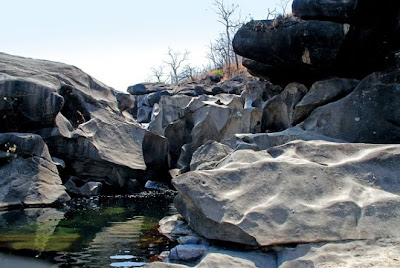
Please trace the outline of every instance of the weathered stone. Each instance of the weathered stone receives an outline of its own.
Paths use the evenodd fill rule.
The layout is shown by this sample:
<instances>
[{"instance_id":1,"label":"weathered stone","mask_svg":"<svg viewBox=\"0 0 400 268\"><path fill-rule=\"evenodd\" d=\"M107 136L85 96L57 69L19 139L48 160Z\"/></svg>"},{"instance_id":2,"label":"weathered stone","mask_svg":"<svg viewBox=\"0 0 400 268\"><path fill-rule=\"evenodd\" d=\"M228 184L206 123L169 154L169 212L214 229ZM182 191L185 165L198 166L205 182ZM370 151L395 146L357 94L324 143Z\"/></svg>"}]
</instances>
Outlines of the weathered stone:
<instances>
[{"instance_id":1,"label":"weathered stone","mask_svg":"<svg viewBox=\"0 0 400 268\"><path fill-rule=\"evenodd\" d=\"M311 0L297 0L293 3L295 15L303 12L327 12L327 17L315 17L308 21L301 20L295 17L288 17L264 21L252 21L241 28L236 34L233 41L233 46L236 53L251 60L244 61L244 65L254 74L282 85L295 81L309 85L314 82L334 76L362 78L372 72L383 70L393 63L394 54L400 47L399 3L388 0L383 2L368 1L347 1L343 3L339 1ZM342 23L340 17L351 16L348 23ZM328 21L329 17L334 20L335 15L338 22ZM342 9L334 9L336 5L341 5ZM354 2L357 6L353 17ZM318 7L318 11L311 7Z\"/></svg>"},{"instance_id":2,"label":"weathered stone","mask_svg":"<svg viewBox=\"0 0 400 268\"><path fill-rule=\"evenodd\" d=\"M291 83L279 94L273 97L267 101L264 105L262 123L261 130L265 132L266 131L272 132L281 131L288 128L292 126L296 123L295 107L300 101L307 92L308 90L304 85L296 83Z\"/></svg>"},{"instance_id":3,"label":"weathered stone","mask_svg":"<svg viewBox=\"0 0 400 268\"><path fill-rule=\"evenodd\" d=\"M352 91L356 87L360 80L352 79L336 78L332 78L327 80L317 82L312 85L310 89L307 93L295 107L293 123L294 125L301 122L310 115L312 111L318 107L326 104L340 99L344 97Z\"/></svg>"},{"instance_id":4,"label":"weathered stone","mask_svg":"<svg viewBox=\"0 0 400 268\"><path fill-rule=\"evenodd\" d=\"M193 155L190 164L190 170L212 169L216 163L229 154L233 150L231 148L215 141L208 141L203 145L196 150Z\"/></svg>"},{"instance_id":5,"label":"weathered stone","mask_svg":"<svg viewBox=\"0 0 400 268\"><path fill-rule=\"evenodd\" d=\"M255 264L252 262L244 259L238 258L233 257L228 255L217 253L210 253L212 254L207 254L203 260L195 267L198 268L206 268L210 267L227 268L237 267L250 268L256 268Z\"/></svg>"},{"instance_id":6,"label":"weathered stone","mask_svg":"<svg viewBox=\"0 0 400 268\"><path fill-rule=\"evenodd\" d=\"M115 90L102 84L75 67L60 63L30 59L7 55L0 53L0 79L6 86L7 92L18 93L21 88L30 90L38 96L45 96L48 105L52 107L54 96L58 96L62 99L61 106L52 112L39 102L35 104L35 111L49 113L49 120L43 118L43 124L32 120L25 126L43 137L48 146L52 156L64 159L66 166L63 173L67 179L70 175L76 176L86 182L102 182L104 190L110 193L127 191L125 187L130 179L138 179L144 185L145 181L153 177L157 177L169 180L168 171L168 147L167 140L143 129L140 125L130 117L120 116ZM14 83L13 81L22 81L22 86ZM163 153L162 160L158 157ZM164 173L168 176L158 176Z\"/></svg>"},{"instance_id":7,"label":"weathered stone","mask_svg":"<svg viewBox=\"0 0 400 268\"><path fill-rule=\"evenodd\" d=\"M137 117L137 105L135 97L130 94L122 93L118 92L117 94L116 92L116 97L118 105L118 110L119 108L121 115L125 110L135 118Z\"/></svg>"},{"instance_id":8,"label":"weathered stone","mask_svg":"<svg viewBox=\"0 0 400 268\"><path fill-rule=\"evenodd\" d=\"M381 239L376 241L351 241L335 243L306 244L298 245L293 248L283 248L277 252L278 266L276 267L285 268L310 267L328 267L332 268L353 267L400 267L400 261L397 257L400 250L400 241L396 240Z\"/></svg>"},{"instance_id":9,"label":"weathered stone","mask_svg":"<svg viewBox=\"0 0 400 268\"><path fill-rule=\"evenodd\" d=\"M49 205L55 203L63 203L71 199L66 192L61 180L56 166L52 161L47 147L40 136L32 134L12 133L0 134L0 208L16 206Z\"/></svg>"},{"instance_id":10,"label":"weathered stone","mask_svg":"<svg viewBox=\"0 0 400 268\"><path fill-rule=\"evenodd\" d=\"M304 130L298 126L292 127L280 132L265 133L247 134L235 134L236 139L234 148L235 150L250 149L256 151L265 150L269 148L285 144L292 141L299 140L309 141L312 140L323 140L332 142L336 142L345 143L345 141L329 137L313 132Z\"/></svg>"},{"instance_id":11,"label":"weathered stone","mask_svg":"<svg viewBox=\"0 0 400 268\"><path fill-rule=\"evenodd\" d=\"M267 100L280 93L283 89L279 86L274 85L267 81L251 81L246 84L246 89L242 92L241 97L244 103L244 109L255 108L262 108L262 104Z\"/></svg>"},{"instance_id":12,"label":"weathered stone","mask_svg":"<svg viewBox=\"0 0 400 268\"><path fill-rule=\"evenodd\" d=\"M318 133L326 136L351 142L384 143L400 143L400 96L399 92L400 84L400 71L397 70L389 73L375 73L368 76L360 82L356 88L346 97L337 101L318 108L299 126L305 130Z\"/></svg>"},{"instance_id":13,"label":"weathered stone","mask_svg":"<svg viewBox=\"0 0 400 268\"><path fill-rule=\"evenodd\" d=\"M133 95L144 95L149 93L152 91L147 90L146 86L143 84L135 84L137 85L130 86L128 87L127 92Z\"/></svg>"},{"instance_id":14,"label":"weathered stone","mask_svg":"<svg viewBox=\"0 0 400 268\"><path fill-rule=\"evenodd\" d=\"M78 178L76 177L71 176L70 178L64 185L69 193L79 196L95 196L100 195L103 187L102 183L98 182L94 182L88 181L90 182L84 182Z\"/></svg>"},{"instance_id":15,"label":"weathered stone","mask_svg":"<svg viewBox=\"0 0 400 268\"><path fill-rule=\"evenodd\" d=\"M179 245L171 249L169 257L170 260L183 261L192 261L200 258L204 255L206 251L206 247L203 245L196 245L190 244L188 245Z\"/></svg>"},{"instance_id":16,"label":"weathered stone","mask_svg":"<svg viewBox=\"0 0 400 268\"><path fill-rule=\"evenodd\" d=\"M168 237L173 240L174 240L182 236L196 236L196 233L191 229L190 229L188 225L184 220L181 215L178 214L170 216L167 216L160 220L158 229L160 233Z\"/></svg>"},{"instance_id":17,"label":"weathered stone","mask_svg":"<svg viewBox=\"0 0 400 268\"><path fill-rule=\"evenodd\" d=\"M353 21L356 14L357 0L341 0L337 1L325 0L294 0L292 6L292 12L294 16L304 19L322 20L326 20L340 22L345 22L349 23Z\"/></svg>"},{"instance_id":18,"label":"weathered stone","mask_svg":"<svg viewBox=\"0 0 400 268\"><path fill-rule=\"evenodd\" d=\"M147 189L152 190L164 191L169 189L169 187L165 184L161 182L159 182L148 180L145 185L144 187Z\"/></svg>"},{"instance_id":19,"label":"weathered stone","mask_svg":"<svg viewBox=\"0 0 400 268\"><path fill-rule=\"evenodd\" d=\"M339 44L343 43L348 33L346 26L340 23L317 21L301 21L290 19L285 20L267 21L252 21L241 28L236 34L233 41L235 52L242 56L256 61L260 63L269 65L282 70L286 70L285 73L276 73L276 75L285 76L288 82L294 81L288 74L300 74L305 76L301 82L306 82L310 75L321 75L332 70L337 61L340 52L340 48ZM284 80L283 77L277 77L278 80ZM274 77L270 77L274 83Z\"/></svg>"},{"instance_id":20,"label":"weathered stone","mask_svg":"<svg viewBox=\"0 0 400 268\"><path fill-rule=\"evenodd\" d=\"M236 151L219 163L214 170L188 172L173 179L173 184L180 193L175 201L178 210L197 233L207 238L253 245L268 245L361 239L374 239L380 237L400 237L396 227L400 216L400 182L397 175L399 171L397 164L400 160L400 145L345 144L320 141L296 141L260 152L245 150Z\"/></svg>"}]
</instances>

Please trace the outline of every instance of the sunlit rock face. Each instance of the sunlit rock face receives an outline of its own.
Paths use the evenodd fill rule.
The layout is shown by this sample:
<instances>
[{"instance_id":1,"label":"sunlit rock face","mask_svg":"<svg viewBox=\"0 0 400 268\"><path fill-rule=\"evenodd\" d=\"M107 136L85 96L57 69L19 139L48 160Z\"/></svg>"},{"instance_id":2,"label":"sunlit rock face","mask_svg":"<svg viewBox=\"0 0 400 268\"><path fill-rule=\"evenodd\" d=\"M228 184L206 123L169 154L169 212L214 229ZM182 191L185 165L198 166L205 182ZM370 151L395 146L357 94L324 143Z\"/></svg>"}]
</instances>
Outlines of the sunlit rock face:
<instances>
[{"instance_id":1,"label":"sunlit rock face","mask_svg":"<svg viewBox=\"0 0 400 268\"><path fill-rule=\"evenodd\" d=\"M193 229L201 235L208 238L245 244L266 246L270 245L300 243L312 243L324 241L339 241L357 239L374 239L380 237L398 237L400 233L396 227L400 216L400 182L397 175L400 158L400 145L378 145L335 143L319 141L294 141L281 146L273 147L264 151L240 150L232 153L217 164L215 169L189 172L173 179L173 183L180 193L175 203L179 211L185 218Z\"/></svg>"},{"instance_id":2,"label":"sunlit rock face","mask_svg":"<svg viewBox=\"0 0 400 268\"><path fill-rule=\"evenodd\" d=\"M65 190L55 164L51 158L47 146L40 136L31 134L11 133L2 133L0 137L0 209L10 207L46 205L57 203L64 203L70 199Z\"/></svg>"}]
</instances>

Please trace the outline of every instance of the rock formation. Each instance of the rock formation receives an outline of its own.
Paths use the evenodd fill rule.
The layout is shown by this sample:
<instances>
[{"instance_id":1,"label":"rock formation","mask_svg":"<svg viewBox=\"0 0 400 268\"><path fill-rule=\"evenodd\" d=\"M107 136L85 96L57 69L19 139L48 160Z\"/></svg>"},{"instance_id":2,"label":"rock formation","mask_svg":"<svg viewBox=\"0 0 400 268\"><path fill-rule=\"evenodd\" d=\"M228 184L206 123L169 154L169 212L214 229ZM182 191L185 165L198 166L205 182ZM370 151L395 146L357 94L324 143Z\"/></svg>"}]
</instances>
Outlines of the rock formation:
<instances>
[{"instance_id":1,"label":"rock formation","mask_svg":"<svg viewBox=\"0 0 400 268\"><path fill-rule=\"evenodd\" d=\"M252 21L242 27L235 36L233 43L235 51L246 58L244 64L252 74L266 81L247 81L240 102L226 104L218 94L213 96L229 108L242 114L241 123L259 121L244 132L245 128L234 128L227 137L221 127L224 115L210 104L204 97L187 101L183 112L165 113L166 109L155 110L164 118L168 118L167 114L173 114L173 120L157 120L157 129L179 133L174 151L180 153L179 162L184 154L191 155L190 171L174 178L171 182L179 192L175 204L179 212L197 234L214 241L260 247L273 256L275 263L270 267L334 267L380 265L384 267L399 266L398 254L400 234L396 227L400 220L400 181L398 176L400 159L400 103L399 99L400 81L400 2L300 0L293 0L293 16L266 21ZM191 234L178 238L180 245L173 251L189 251L194 245L207 243L198 242L187 245L186 240L194 241ZM253 112L250 120L242 121L246 110ZM198 122L197 111L206 110L201 113L203 121ZM175 230L184 230L181 223ZM170 141L175 136L166 134Z\"/></svg>"},{"instance_id":2,"label":"rock formation","mask_svg":"<svg viewBox=\"0 0 400 268\"><path fill-rule=\"evenodd\" d=\"M36 205L49 205L55 203L64 203L70 199L69 195L65 192L65 188L62 184L56 165L52 160L47 147L40 136L31 134L13 133L1 133L0 138L0 209L7 207L33 206Z\"/></svg>"},{"instance_id":3,"label":"rock formation","mask_svg":"<svg viewBox=\"0 0 400 268\"><path fill-rule=\"evenodd\" d=\"M60 172L63 181L67 182L72 175L76 184L94 183L103 189L102 193L126 193L130 182L135 179L143 187L147 179L162 180L168 183L170 179L168 172L168 143L165 138L152 133L144 129L134 119L120 115L115 91L99 82L75 67L64 64L40 60L28 59L0 53L0 110L3 115L0 119L0 132L27 132L39 134L44 140L49 148L51 156L64 160L65 166Z\"/></svg>"},{"instance_id":4,"label":"rock formation","mask_svg":"<svg viewBox=\"0 0 400 268\"><path fill-rule=\"evenodd\" d=\"M243 63L253 73L263 78L267 78L273 82L285 84L295 81L307 84L335 75L344 77L361 78L374 71L386 69L387 65L393 62L395 52L400 47L399 2L387 0L382 2L368 1L357 1L293 0L293 13L295 17L289 17L266 21L252 21L241 28L237 33L233 41L235 52L249 59Z\"/></svg>"}]
</instances>

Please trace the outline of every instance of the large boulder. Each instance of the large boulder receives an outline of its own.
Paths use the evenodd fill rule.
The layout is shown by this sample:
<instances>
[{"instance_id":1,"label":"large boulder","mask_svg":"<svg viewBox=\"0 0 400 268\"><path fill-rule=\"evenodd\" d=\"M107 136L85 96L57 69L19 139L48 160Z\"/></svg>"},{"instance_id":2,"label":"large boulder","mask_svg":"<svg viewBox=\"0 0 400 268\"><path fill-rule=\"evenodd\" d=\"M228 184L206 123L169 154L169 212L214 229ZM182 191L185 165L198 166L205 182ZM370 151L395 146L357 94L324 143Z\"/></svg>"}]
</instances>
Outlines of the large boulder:
<instances>
[{"instance_id":1,"label":"large boulder","mask_svg":"<svg viewBox=\"0 0 400 268\"><path fill-rule=\"evenodd\" d=\"M373 239L381 237L399 237L400 234L397 227L400 215L400 180L398 179L400 155L400 145L345 144L320 141L294 141L281 146L273 147L264 151L238 150L222 160L215 169L189 172L173 179L173 184L179 192L174 204L195 231L206 238L252 245L267 245L309 243L328 241L341 241L357 239Z\"/></svg>"},{"instance_id":2,"label":"large boulder","mask_svg":"<svg viewBox=\"0 0 400 268\"><path fill-rule=\"evenodd\" d=\"M64 203L70 199L65 190L55 164L52 160L47 147L40 136L31 134L13 133L2 133L0 137L0 209L5 207L43 205L48 205L56 203Z\"/></svg>"},{"instance_id":3,"label":"large boulder","mask_svg":"<svg viewBox=\"0 0 400 268\"><path fill-rule=\"evenodd\" d=\"M355 0L341 0L337 1L325 0L294 0L292 6L292 13L297 17L304 19L325 20L351 23L356 13L356 9L359 1Z\"/></svg>"},{"instance_id":4,"label":"large boulder","mask_svg":"<svg viewBox=\"0 0 400 268\"><path fill-rule=\"evenodd\" d=\"M333 22L323 21L302 21L290 18L268 21L252 21L242 27L236 34L233 41L234 51L240 55L265 65L271 66L272 71L268 77L272 82L287 83L297 79L301 82L307 83L316 77L322 77L333 71L338 63L338 59L341 52L341 46L347 38L349 30L348 25ZM295 75L294 80L292 75Z\"/></svg>"},{"instance_id":5,"label":"large boulder","mask_svg":"<svg viewBox=\"0 0 400 268\"><path fill-rule=\"evenodd\" d=\"M2 119L3 132L12 123L17 125L16 130L25 129L41 135L48 145L51 155L65 161L65 167L62 173L64 182L71 176L76 176L84 182L101 182L105 192L125 192L128 182L135 178L143 184L149 178L169 181L168 168L168 144L167 140L144 129L131 117L125 117L121 113L124 109L135 108L133 101L125 95L117 94L114 89L101 83L74 66L53 62L12 56L0 53L0 95L3 102L0 102L0 109L5 109L6 116ZM16 111L16 115L9 120L8 114ZM21 102L21 109L13 103L15 98L17 103Z\"/></svg>"},{"instance_id":6,"label":"large boulder","mask_svg":"<svg viewBox=\"0 0 400 268\"><path fill-rule=\"evenodd\" d=\"M351 93L344 98L315 109L305 121L299 125L302 129L335 138L351 142L384 143L400 143L400 96L399 92L400 84L400 70L386 73L375 73L370 75L363 79Z\"/></svg>"},{"instance_id":7,"label":"large boulder","mask_svg":"<svg viewBox=\"0 0 400 268\"><path fill-rule=\"evenodd\" d=\"M357 1L295 0L293 4L293 13L295 17L287 17L270 20L264 20L252 21L242 27L236 34L233 41L233 46L236 53L248 59L244 63L251 73L270 80L275 83L286 84L293 81L304 83L308 85L318 80L336 75L336 76L361 78L372 72L382 70L393 62L395 52L400 48L400 11L400 2L388 0L379 2L373 1Z\"/></svg>"}]
</instances>

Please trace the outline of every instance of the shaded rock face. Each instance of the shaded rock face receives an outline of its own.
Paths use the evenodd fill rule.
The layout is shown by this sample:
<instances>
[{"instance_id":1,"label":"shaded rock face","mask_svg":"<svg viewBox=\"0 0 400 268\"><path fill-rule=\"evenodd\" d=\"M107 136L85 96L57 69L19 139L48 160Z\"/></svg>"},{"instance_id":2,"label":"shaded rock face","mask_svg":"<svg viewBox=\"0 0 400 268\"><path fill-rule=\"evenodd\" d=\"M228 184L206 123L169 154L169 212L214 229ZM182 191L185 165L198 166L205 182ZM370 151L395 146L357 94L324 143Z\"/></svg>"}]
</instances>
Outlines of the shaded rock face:
<instances>
[{"instance_id":1,"label":"shaded rock face","mask_svg":"<svg viewBox=\"0 0 400 268\"><path fill-rule=\"evenodd\" d=\"M31 134L11 133L4 133L0 135L0 209L10 207L19 206L48 205L56 203L63 203L71 199L66 192L58 173L56 165L52 161L47 147L40 136Z\"/></svg>"},{"instance_id":2,"label":"shaded rock face","mask_svg":"<svg viewBox=\"0 0 400 268\"><path fill-rule=\"evenodd\" d=\"M387 73L375 73L368 76L359 83L352 93L337 101L315 109L307 119L299 125L304 130L322 134L323 135L351 142L384 143L400 143L400 98L399 90L400 72L399 70Z\"/></svg>"},{"instance_id":3,"label":"shaded rock face","mask_svg":"<svg viewBox=\"0 0 400 268\"><path fill-rule=\"evenodd\" d=\"M281 131L290 127L299 121L298 120L295 115L295 108L296 106L307 92L308 90L304 85L296 83L291 83L278 95L277 95L272 98L268 99L264 105L263 112L262 125L261 130L264 132L268 131L271 132Z\"/></svg>"},{"instance_id":4,"label":"shaded rock face","mask_svg":"<svg viewBox=\"0 0 400 268\"><path fill-rule=\"evenodd\" d=\"M0 111L5 114L0 121L0 131L28 131L41 135L48 145L51 155L65 161L65 168L60 172L65 183L71 175L77 177L84 183L91 182L98 182L102 184L103 193L124 193L128 188L129 181L136 180L143 186L148 179L159 179L167 182L171 179L168 172L168 144L167 140L144 129L131 117L122 116L122 112L135 109L135 99L120 94L116 97L116 92L111 88L94 79L77 68L66 64L30 59L8 55L0 53Z\"/></svg>"},{"instance_id":5,"label":"shaded rock face","mask_svg":"<svg viewBox=\"0 0 400 268\"><path fill-rule=\"evenodd\" d=\"M335 75L339 76L361 78L372 72L385 69L389 64L393 62L394 52L400 48L399 35L399 17L400 3L387 0L382 2L370 1L354 1L294 0L293 5L293 13L295 17L263 21L252 21L242 27L234 37L233 44L235 52L248 59L243 62L251 73L279 84L286 84L293 81L301 82L308 85L318 80Z\"/></svg>"},{"instance_id":6,"label":"shaded rock face","mask_svg":"<svg viewBox=\"0 0 400 268\"><path fill-rule=\"evenodd\" d=\"M317 141L295 141L263 151L240 150L223 159L214 170L189 172L173 179L173 183L180 193L175 201L178 209L196 232L207 238L253 245L268 245L361 239L372 239L380 237L399 237L396 226L400 217L399 205L400 184L398 178L398 163L400 159L400 146L394 145L346 144Z\"/></svg>"},{"instance_id":7,"label":"shaded rock face","mask_svg":"<svg viewBox=\"0 0 400 268\"><path fill-rule=\"evenodd\" d=\"M332 78L331 79L320 81L315 82L305 96L296 105L293 117L294 124L301 122L309 116L313 110L328 103L336 101L342 98L351 92L359 84L359 80L354 79Z\"/></svg>"}]
</instances>

